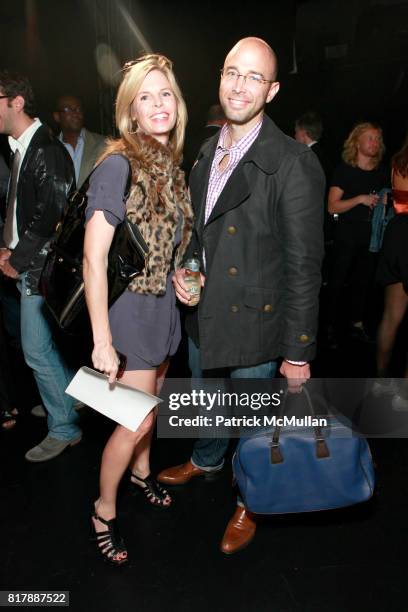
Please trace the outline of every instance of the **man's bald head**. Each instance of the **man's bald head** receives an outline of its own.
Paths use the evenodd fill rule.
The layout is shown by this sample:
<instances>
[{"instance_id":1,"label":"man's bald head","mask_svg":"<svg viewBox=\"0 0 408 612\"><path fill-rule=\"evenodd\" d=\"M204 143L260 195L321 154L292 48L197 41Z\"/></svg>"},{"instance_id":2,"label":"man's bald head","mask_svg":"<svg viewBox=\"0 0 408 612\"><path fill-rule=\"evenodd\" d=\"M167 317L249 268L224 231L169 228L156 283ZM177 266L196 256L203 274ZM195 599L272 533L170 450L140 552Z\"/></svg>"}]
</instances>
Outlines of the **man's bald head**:
<instances>
[{"instance_id":1,"label":"man's bald head","mask_svg":"<svg viewBox=\"0 0 408 612\"><path fill-rule=\"evenodd\" d=\"M243 53L247 52L252 53L256 53L260 55L264 61L264 65L268 71L268 75L264 77L272 81L276 80L278 69L278 64L277 57L274 51L266 41L257 37L247 37L238 41L227 55L225 63L232 57L238 53Z\"/></svg>"},{"instance_id":2,"label":"man's bald head","mask_svg":"<svg viewBox=\"0 0 408 612\"><path fill-rule=\"evenodd\" d=\"M277 61L275 53L267 43L261 39L254 37L249 37L241 40L231 49L225 60L219 90L220 101L228 121L232 124L241 126L240 131L249 129L262 119L265 105L275 97L279 90L279 84L276 80L277 68Z\"/></svg>"}]
</instances>

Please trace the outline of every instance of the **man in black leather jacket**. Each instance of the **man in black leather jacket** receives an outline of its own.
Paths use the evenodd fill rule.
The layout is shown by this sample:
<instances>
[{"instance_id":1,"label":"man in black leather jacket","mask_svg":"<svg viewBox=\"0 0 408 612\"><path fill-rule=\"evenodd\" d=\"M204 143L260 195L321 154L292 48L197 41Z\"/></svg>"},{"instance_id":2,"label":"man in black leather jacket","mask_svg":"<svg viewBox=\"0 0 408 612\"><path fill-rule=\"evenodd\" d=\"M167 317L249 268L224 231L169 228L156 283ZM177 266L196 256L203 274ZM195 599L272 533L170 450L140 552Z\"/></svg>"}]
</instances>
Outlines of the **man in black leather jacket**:
<instances>
[{"instance_id":1,"label":"man in black leather jacket","mask_svg":"<svg viewBox=\"0 0 408 612\"><path fill-rule=\"evenodd\" d=\"M48 248L62 214L68 191L75 186L74 171L70 157L61 143L51 135L50 130L34 116L34 99L30 84L26 78L17 74L0 71L0 133L8 135L10 147L14 153L7 199L6 221L0 223L0 272L10 279L15 279L21 294L21 340L26 362L32 369L45 407L48 413L48 435L40 444L27 452L26 459L35 462L48 460L58 455L68 446L80 442L81 432L76 423L78 417L73 407L73 401L64 391L70 380L70 374L53 341L52 330L44 300L39 294L38 283Z\"/></svg>"}]
</instances>

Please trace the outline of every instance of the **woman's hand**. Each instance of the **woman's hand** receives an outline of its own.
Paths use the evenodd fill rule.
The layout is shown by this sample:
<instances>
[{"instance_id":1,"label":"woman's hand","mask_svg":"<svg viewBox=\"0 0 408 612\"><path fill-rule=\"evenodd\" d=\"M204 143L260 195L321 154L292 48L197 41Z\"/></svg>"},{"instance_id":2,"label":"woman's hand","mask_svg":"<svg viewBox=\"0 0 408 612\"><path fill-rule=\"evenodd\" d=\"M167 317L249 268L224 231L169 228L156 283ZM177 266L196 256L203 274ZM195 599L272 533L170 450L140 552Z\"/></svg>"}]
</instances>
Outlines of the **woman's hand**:
<instances>
[{"instance_id":1,"label":"woman's hand","mask_svg":"<svg viewBox=\"0 0 408 612\"><path fill-rule=\"evenodd\" d=\"M113 384L115 382L119 365L119 358L114 348L111 344L95 344L92 354L92 362L95 368L100 371L109 376L109 384Z\"/></svg>"}]
</instances>

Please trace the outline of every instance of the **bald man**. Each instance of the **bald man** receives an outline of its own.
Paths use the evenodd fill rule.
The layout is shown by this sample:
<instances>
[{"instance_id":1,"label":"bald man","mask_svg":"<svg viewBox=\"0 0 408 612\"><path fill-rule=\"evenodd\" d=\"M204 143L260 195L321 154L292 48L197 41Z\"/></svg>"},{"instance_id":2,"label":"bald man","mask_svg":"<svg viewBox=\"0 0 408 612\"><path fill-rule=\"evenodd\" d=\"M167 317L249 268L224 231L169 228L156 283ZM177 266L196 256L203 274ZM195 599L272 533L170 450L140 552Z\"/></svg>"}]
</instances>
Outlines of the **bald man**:
<instances>
[{"instance_id":1,"label":"bald man","mask_svg":"<svg viewBox=\"0 0 408 612\"><path fill-rule=\"evenodd\" d=\"M190 253L196 251L202 255L203 291L199 305L187 319L190 365L193 376L224 377L226 370L232 378L269 378L274 376L281 358L280 371L295 391L310 375L309 363L315 354L321 262L323 251L323 201L325 181L319 162L308 147L283 134L264 113L265 105L273 100L279 91L276 54L264 40L251 37L239 41L227 55L221 74L219 96L227 121L220 131L203 145L190 175L190 186L195 215L195 224ZM201 439L196 441L191 459L187 463L163 471L157 478L167 484L183 484L195 477L209 475L222 468L228 443L226 439ZM228 525L221 544L222 552L231 554L245 547L255 535L256 521L238 499L238 506ZM179 300L188 305L189 297L184 281L185 269L176 271L174 283Z\"/></svg>"},{"instance_id":2,"label":"bald man","mask_svg":"<svg viewBox=\"0 0 408 612\"><path fill-rule=\"evenodd\" d=\"M83 107L81 101L78 97L70 95L63 95L56 101L56 109L53 114L53 118L61 130L59 138L64 145L71 157L74 165L77 189L81 186L93 168L97 160L105 147L105 137L97 133L91 132L84 127L84 118Z\"/></svg>"}]
</instances>

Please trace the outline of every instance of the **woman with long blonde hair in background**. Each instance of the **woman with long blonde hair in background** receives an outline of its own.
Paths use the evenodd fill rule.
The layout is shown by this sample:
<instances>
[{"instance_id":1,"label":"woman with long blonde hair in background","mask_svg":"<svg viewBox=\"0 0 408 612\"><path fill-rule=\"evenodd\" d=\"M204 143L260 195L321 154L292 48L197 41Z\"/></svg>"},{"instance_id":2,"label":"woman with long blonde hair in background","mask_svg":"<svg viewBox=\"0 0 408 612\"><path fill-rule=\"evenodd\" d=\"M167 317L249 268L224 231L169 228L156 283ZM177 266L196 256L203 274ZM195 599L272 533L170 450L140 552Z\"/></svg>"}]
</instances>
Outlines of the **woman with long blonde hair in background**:
<instances>
[{"instance_id":1,"label":"woman with long blonde hair in background","mask_svg":"<svg viewBox=\"0 0 408 612\"><path fill-rule=\"evenodd\" d=\"M385 150L381 129L378 125L363 121L354 127L345 141L342 155L343 161L334 171L328 196L328 213L338 215L335 229L332 260L328 286L328 343L334 348L336 344L336 336L341 330L341 326L346 323L353 338L363 341L370 341L370 337L365 327L367 316L367 299L370 287L374 280L376 257L369 251L372 210L379 202L379 191L389 186L388 172L381 162ZM344 316L343 290L347 284L351 311Z\"/></svg>"}]
</instances>

